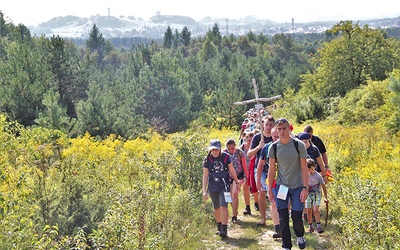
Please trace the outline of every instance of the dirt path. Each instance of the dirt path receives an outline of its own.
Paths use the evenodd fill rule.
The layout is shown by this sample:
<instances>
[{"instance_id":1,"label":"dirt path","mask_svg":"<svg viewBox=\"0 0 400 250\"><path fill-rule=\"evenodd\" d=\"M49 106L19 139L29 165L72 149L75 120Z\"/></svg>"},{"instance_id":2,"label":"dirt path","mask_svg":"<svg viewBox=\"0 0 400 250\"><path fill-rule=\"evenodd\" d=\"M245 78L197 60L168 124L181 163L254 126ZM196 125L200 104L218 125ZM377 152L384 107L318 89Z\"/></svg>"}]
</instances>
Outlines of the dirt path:
<instances>
[{"instance_id":1,"label":"dirt path","mask_svg":"<svg viewBox=\"0 0 400 250\"><path fill-rule=\"evenodd\" d=\"M216 234L208 241L204 242L207 249L215 249L219 250L232 249L269 249L273 250L278 249L282 249L281 244L281 239L274 239L272 236L274 232L274 229L272 221L269 216L269 210L267 210L267 216L266 227L260 227L256 225L260 220L260 212L252 210L252 215L242 215L243 207L240 207L238 216L239 222L236 224L229 222L228 229L228 239L223 240ZM305 235L307 242L307 249L333 249L328 240L330 233L328 230L321 234L315 233L307 233L308 226L304 225L306 231ZM298 249L294 235L292 230L293 245L293 249Z\"/></svg>"}]
</instances>

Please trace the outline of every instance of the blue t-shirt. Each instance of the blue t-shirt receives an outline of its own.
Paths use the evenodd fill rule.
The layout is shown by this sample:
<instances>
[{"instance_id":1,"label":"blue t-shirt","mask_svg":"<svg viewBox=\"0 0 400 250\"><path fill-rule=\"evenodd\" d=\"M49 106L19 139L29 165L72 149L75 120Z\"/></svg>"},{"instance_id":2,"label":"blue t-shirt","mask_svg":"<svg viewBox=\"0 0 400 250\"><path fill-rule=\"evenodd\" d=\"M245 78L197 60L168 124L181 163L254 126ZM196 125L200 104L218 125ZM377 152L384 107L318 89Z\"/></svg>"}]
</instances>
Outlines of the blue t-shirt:
<instances>
[{"instance_id":1,"label":"blue t-shirt","mask_svg":"<svg viewBox=\"0 0 400 250\"><path fill-rule=\"evenodd\" d=\"M317 162L317 158L321 156L321 154L317 146L316 146L312 144L307 148L307 153L310 158L313 159L316 164L316 170L317 172L321 172L321 169Z\"/></svg>"},{"instance_id":2,"label":"blue t-shirt","mask_svg":"<svg viewBox=\"0 0 400 250\"><path fill-rule=\"evenodd\" d=\"M261 133L257 133L253 138L251 144L250 149L252 149L256 148L259 144L261 140ZM258 165L258 162L260 158L261 152L263 150L258 150L256 154L256 158L255 165L254 169L256 169ZM263 136L265 144L269 144L268 143L273 141L272 138L272 136L268 137Z\"/></svg>"},{"instance_id":3,"label":"blue t-shirt","mask_svg":"<svg viewBox=\"0 0 400 250\"><path fill-rule=\"evenodd\" d=\"M263 171L266 173L268 173L269 162L268 161L268 152L270 145L274 142L272 141L270 142L265 145L264 146L261 151L260 158L261 159L265 161L265 166Z\"/></svg>"}]
</instances>

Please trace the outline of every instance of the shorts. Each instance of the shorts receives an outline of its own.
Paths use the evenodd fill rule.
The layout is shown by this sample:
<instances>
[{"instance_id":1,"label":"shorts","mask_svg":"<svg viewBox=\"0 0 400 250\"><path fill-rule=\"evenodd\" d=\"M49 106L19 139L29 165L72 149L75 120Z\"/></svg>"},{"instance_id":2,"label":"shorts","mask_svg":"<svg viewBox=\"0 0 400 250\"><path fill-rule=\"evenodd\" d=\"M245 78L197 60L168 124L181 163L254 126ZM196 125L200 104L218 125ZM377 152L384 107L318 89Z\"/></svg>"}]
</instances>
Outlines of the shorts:
<instances>
[{"instance_id":1,"label":"shorts","mask_svg":"<svg viewBox=\"0 0 400 250\"><path fill-rule=\"evenodd\" d=\"M300 197L300 193L302 192L303 188L302 186L293 189L289 188L286 200L279 199L277 198L277 194L279 190L280 185L278 184L277 183L276 188L272 189L273 193L274 193L277 209L285 209L289 207L289 200L291 203L291 210L294 211L303 211L304 207L304 202L301 202Z\"/></svg>"},{"instance_id":2,"label":"shorts","mask_svg":"<svg viewBox=\"0 0 400 250\"><path fill-rule=\"evenodd\" d=\"M224 195L224 191L217 192L209 191L209 197L210 197L213 204L213 208L216 209L218 209L220 207L228 207L228 203L225 200Z\"/></svg>"},{"instance_id":3,"label":"shorts","mask_svg":"<svg viewBox=\"0 0 400 250\"><path fill-rule=\"evenodd\" d=\"M243 180L245 178L245 174L244 171L239 174L237 174L238 181L239 180ZM233 179L230 175L229 180L229 184L232 184L234 180Z\"/></svg>"},{"instance_id":4,"label":"shorts","mask_svg":"<svg viewBox=\"0 0 400 250\"><path fill-rule=\"evenodd\" d=\"M268 190L268 186L266 185L267 173L266 174L263 170L262 175L260 180L262 185L262 189L258 191L263 191L267 192ZM257 173L256 168L254 172L255 176L256 180L257 180Z\"/></svg>"},{"instance_id":5,"label":"shorts","mask_svg":"<svg viewBox=\"0 0 400 250\"><path fill-rule=\"evenodd\" d=\"M308 195L308 196L305 203L305 208L312 208L314 206L320 206L322 197L322 194L319 192L310 192Z\"/></svg>"}]
</instances>

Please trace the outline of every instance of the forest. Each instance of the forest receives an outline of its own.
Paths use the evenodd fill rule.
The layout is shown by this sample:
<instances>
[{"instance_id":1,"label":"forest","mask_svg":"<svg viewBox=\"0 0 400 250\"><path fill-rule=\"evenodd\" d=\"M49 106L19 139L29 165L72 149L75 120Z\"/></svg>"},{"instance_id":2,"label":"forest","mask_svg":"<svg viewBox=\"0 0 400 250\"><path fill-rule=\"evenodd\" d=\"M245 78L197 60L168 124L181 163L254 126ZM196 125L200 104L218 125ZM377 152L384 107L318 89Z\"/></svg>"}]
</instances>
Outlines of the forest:
<instances>
[{"instance_id":1,"label":"forest","mask_svg":"<svg viewBox=\"0 0 400 250\"><path fill-rule=\"evenodd\" d=\"M260 98L281 95L283 99L264 105L276 117L287 117L298 130L302 125L312 123L319 135L327 144L335 179L330 188L333 209L331 222L337 237L331 240L332 249L399 249L400 236L398 176L400 167L400 41L383 30L376 30L348 21L338 22L318 40L312 34L295 38L289 34L278 34L271 37L250 32L240 37L222 36L216 23L204 37L192 38L188 29L165 31L163 43L132 44L130 48L116 48L102 36L101 31L94 25L84 46L78 46L72 41L56 36L50 38L32 36L25 26L6 22L0 11L0 137L2 141L0 152L0 235L1 249L146 249L150 248L167 249L178 247L185 249L203 249L202 239L208 235L212 224L210 204L203 204L201 198L201 164L210 138L239 138L238 130L246 111L253 106L234 106L234 102L255 98L251 79L257 80Z\"/></svg>"}]
</instances>

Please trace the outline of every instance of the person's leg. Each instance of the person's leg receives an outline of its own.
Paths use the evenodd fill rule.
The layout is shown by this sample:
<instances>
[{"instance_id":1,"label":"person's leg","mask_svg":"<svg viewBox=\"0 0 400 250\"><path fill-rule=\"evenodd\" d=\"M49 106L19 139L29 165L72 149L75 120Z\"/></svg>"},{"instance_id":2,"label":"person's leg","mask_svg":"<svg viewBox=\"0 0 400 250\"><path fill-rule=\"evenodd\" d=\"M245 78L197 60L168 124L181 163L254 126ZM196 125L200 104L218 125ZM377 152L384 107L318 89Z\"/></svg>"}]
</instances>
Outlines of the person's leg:
<instances>
[{"instance_id":1,"label":"person's leg","mask_svg":"<svg viewBox=\"0 0 400 250\"><path fill-rule=\"evenodd\" d=\"M218 192L213 192L209 191L209 196L212 202L214 210L214 217L217 224L217 234L220 234L222 222L221 219L220 202L220 197Z\"/></svg>"},{"instance_id":2,"label":"person's leg","mask_svg":"<svg viewBox=\"0 0 400 250\"><path fill-rule=\"evenodd\" d=\"M258 198L258 190L257 188L255 179L256 169L253 168L249 171L251 171L250 178L251 193L253 194L254 204L254 209L257 211L259 211Z\"/></svg>"},{"instance_id":3,"label":"person's leg","mask_svg":"<svg viewBox=\"0 0 400 250\"><path fill-rule=\"evenodd\" d=\"M317 223L320 223L320 217L319 206L315 205L313 208L314 214L315 219Z\"/></svg>"},{"instance_id":4,"label":"person's leg","mask_svg":"<svg viewBox=\"0 0 400 250\"><path fill-rule=\"evenodd\" d=\"M293 223L293 228L295 233L297 237L303 237L304 235L304 229L302 216L304 208L304 202L300 202L300 194L303 189L302 187L294 189L289 189L289 194L292 206L291 212Z\"/></svg>"},{"instance_id":5,"label":"person's leg","mask_svg":"<svg viewBox=\"0 0 400 250\"><path fill-rule=\"evenodd\" d=\"M305 208L307 215L307 222L309 226L309 228L308 232L313 232L314 230L312 220L312 207L313 201L311 193L307 198L305 204ZM304 215L304 210L303 213Z\"/></svg>"},{"instance_id":6,"label":"person's leg","mask_svg":"<svg viewBox=\"0 0 400 250\"><path fill-rule=\"evenodd\" d=\"M273 221L275 233L273 234L273 238L279 238L283 237L281 235L280 226L279 217L276 205L277 204L271 203L270 208L270 213L272 221Z\"/></svg>"},{"instance_id":7,"label":"person's leg","mask_svg":"<svg viewBox=\"0 0 400 250\"><path fill-rule=\"evenodd\" d=\"M323 230L321 226L320 216L320 212L319 209L321 201L321 197L322 197L320 193L317 193L316 198L315 205L313 207L314 214L316 222L317 228L317 232L322 234Z\"/></svg>"},{"instance_id":8,"label":"person's leg","mask_svg":"<svg viewBox=\"0 0 400 250\"><path fill-rule=\"evenodd\" d=\"M254 193L253 192L254 206L255 210L258 211L259 211L259 205L258 201L259 203L258 199L259 201L258 196L258 191Z\"/></svg>"},{"instance_id":9,"label":"person's leg","mask_svg":"<svg viewBox=\"0 0 400 250\"><path fill-rule=\"evenodd\" d=\"M251 215L250 202L250 186L247 178L244 182L243 189L243 197L246 207L243 213L245 215Z\"/></svg>"},{"instance_id":10,"label":"person's leg","mask_svg":"<svg viewBox=\"0 0 400 250\"><path fill-rule=\"evenodd\" d=\"M227 226L229 214L228 208L226 207L222 207L220 208L221 214L221 219L222 221L221 226L220 237L224 239L225 238L227 237Z\"/></svg>"},{"instance_id":11,"label":"person's leg","mask_svg":"<svg viewBox=\"0 0 400 250\"><path fill-rule=\"evenodd\" d=\"M291 249L292 245L291 239L291 235L289 225L289 212L288 208L289 198L289 194L286 199L287 200L284 200L276 198L278 190L279 190L279 185L277 185L276 189L273 190L275 196L275 200L279 216L279 220L280 230L282 238L282 248L287 248Z\"/></svg>"},{"instance_id":12,"label":"person's leg","mask_svg":"<svg viewBox=\"0 0 400 250\"><path fill-rule=\"evenodd\" d=\"M225 201L223 192L220 192L220 208L221 226L220 237L222 238L226 238L227 236L227 228L228 220L229 216L228 205Z\"/></svg>"},{"instance_id":13,"label":"person's leg","mask_svg":"<svg viewBox=\"0 0 400 250\"><path fill-rule=\"evenodd\" d=\"M226 225L228 224L229 212L227 207L220 207L220 213L222 225Z\"/></svg>"},{"instance_id":14,"label":"person's leg","mask_svg":"<svg viewBox=\"0 0 400 250\"><path fill-rule=\"evenodd\" d=\"M308 232L312 232L314 231L312 219L312 209L310 208L306 208L307 212L307 223L308 221L309 228Z\"/></svg>"},{"instance_id":15,"label":"person's leg","mask_svg":"<svg viewBox=\"0 0 400 250\"><path fill-rule=\"evenodd\" d=\"M259 224L257 225L265 225L266 219L266 196L267 192L266 179L266 173L262 172L262 175L260 179L262 186L261 190L259 190L258 197L259 210L261 218L261 220ZM257 178L257 175L256 176Z\"/></svg>"},{"instance_id":16,"label":"person's leg","mask_svg":"<svg viewBox=\"0 0 400 250\"><path fill-rule=\"evenodd\" d=\"M278 210L280 224L280 228L282 239L282 248L287 248L291 249L292 248L291 235L289 225L289 212L287 208L282 208Z\"/></svg>"},{"instance_id":17,"label":"person's leg","mask_svg":"<svg viewBox=\"0 0 400 250\"><path fill-rule=\"evenodd\" d=\"M231 190L235 190L233 192L231 191L232 199L232 222L237 221L238 209L239 201L238 197L238 193L236 191L236 183L234 183L232 188ZM238 185L240 185L239 183Z\"/></svg>"}]
</instances>

